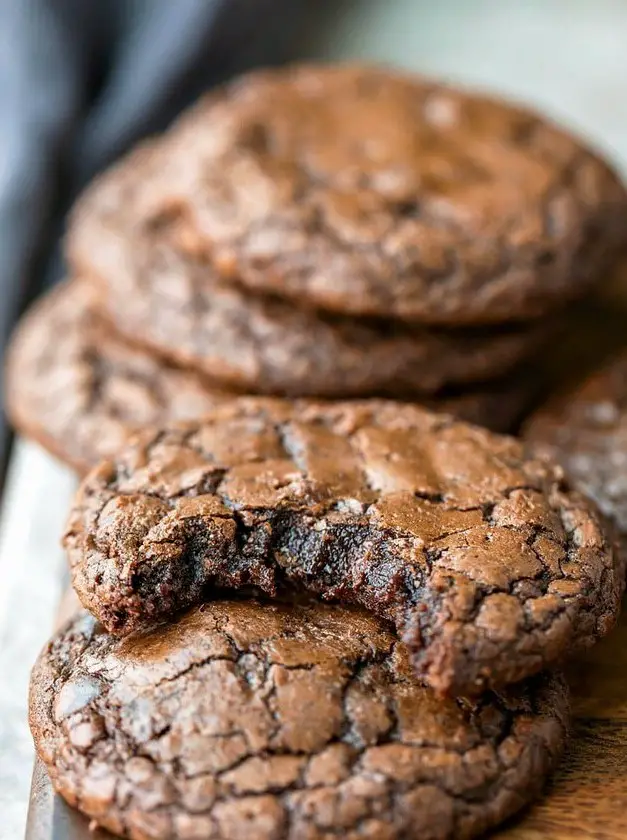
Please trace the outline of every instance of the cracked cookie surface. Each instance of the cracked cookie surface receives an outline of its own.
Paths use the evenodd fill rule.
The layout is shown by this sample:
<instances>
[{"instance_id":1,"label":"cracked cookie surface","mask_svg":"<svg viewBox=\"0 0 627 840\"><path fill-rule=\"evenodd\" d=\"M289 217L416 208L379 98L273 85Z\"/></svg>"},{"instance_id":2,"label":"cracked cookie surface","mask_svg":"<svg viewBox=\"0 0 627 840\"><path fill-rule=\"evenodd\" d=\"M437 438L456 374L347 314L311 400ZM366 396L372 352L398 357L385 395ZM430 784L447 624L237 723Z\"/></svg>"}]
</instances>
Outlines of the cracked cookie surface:
<instances>
[{"instance_id":1,"label":"cracked cookie surface","mask_svg":"<svg viewBox=\"0 0 627 840\"><path fill-rule=\"evenodd\" d=\"M104 462L83 481L71 512L65 537L74 586L82 602L111 631L122 635L205 599L211 589L253 586L270 597L293 589L363 606L392 621L409 648L416 672L441 694L471 694L520 680L605 634L614 623L624 584L623 559L605 535L592 505L563 482L559 466L526 456L521 443L413 406L388 403L315 405L232 400L198 421L142 432L111 461Z\"/></svg>"},{"instance_id":2,"label":"cracked cookie surface","mask_svg":"<svg viewBox=\"0 0 627 840\"><path fill-rule=\"evenodd\" d=\"M131 346L108 331L92 313L93 296L87 285L78 280L66 283L36 303L23 320L12 341L7 366L6 405L11 422L22 434L35 439L57 457L83 474L105 457L111 456L135 430L143 426L163 424L175 420L200 417L218 403L233 397L202 376L176 367L136 347ZM461 391L422 400L422 404L498 431L510 431L535 394L535 383L527 376L483 385L475 391Z\"/></svg>"},{"instance_id":3,"label":"cracked cookie surface","mask_svg":"<svg viewBox=\"0 0 627 840\"><path fill-rule=\"evenodd\" d=\"M627 536L627 354L624 350L621 354L579 383L553 397L533 415L525 425L523 435L540 452L561 463L571 480L581 491L594 500L605 515L614 522L621 533Z\"/></svg>"},{"instance_id":4,"label":"cracked cookie surface","mask_svg":"<svg viewBox=\"0 0 627 840\"><path fill-rule=\"evenodd\" d=\"M544 322L498 328L446 331L376 319L355 319L313 311L275 297L254 295L234 283L222 281L190 233L183 213L143 207L143 193L168 165L169 144L153 143L139 149L93 185L78 206L68 237L67 252L75 270L94 284L101 311L124 337L240 391L293 396L340 397L383 395L401 397L434 393L449 385L471 383L506 373L524 358L536 352L560 324Z\"/></svg>"},{"instance_id":5,"label":"cracked cookie surface","mask_svg":"<svg viewBox=\"0 0 627 840\"><path fill-rule=\"evenodd\" d=\"M49 769L55 788L72 804L115 833L144 840L190 840L194 838L276 840L330 840L334 838L419 838L461 840L481 834L521 808L537 795L562 749L568 727L570 701L562 676L548 674L477 701L441 701L418 683L409 664L406 649L380 620L354 609L321 605L276 605L230 601L208 603L185 614L174 624L121 640L108 634L88 615L75 618L43 651L32 674L29 717L38 752Z\"/></svg>"},{"instance_id":6,"label":"cracked cookie surface","mask_svg":"<svg viewBox=\"0 0 627 840\"><path fill-rule=\"evenodd\" d=\"M138 184L134 212L157 221L174 214L180 222L182 238L225 276L259 289L332 311L453 325L501 322L538 316L585 292L625 243L627 196L613 171L589 149L530 111L398 72L367 66L297 66L286 69L253 73L204 98L166 134L167 153L158 169ZM78 222L87 226L86 213Z\"/></svg>"}]
</instances>

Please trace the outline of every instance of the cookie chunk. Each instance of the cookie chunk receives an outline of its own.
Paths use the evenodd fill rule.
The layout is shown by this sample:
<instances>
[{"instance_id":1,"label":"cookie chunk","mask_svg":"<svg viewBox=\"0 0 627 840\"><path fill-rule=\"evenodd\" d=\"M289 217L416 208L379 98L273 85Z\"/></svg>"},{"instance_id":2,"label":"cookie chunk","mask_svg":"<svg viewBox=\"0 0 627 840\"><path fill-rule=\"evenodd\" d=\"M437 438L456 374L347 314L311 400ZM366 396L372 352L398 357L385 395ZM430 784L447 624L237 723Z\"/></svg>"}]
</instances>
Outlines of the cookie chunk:
<instances>
[{"instance_id":1,"label":"cookie chunk","mask_svg":"<svg viewBox=\"0 0 627 840\"><path fill-rule=\"evenodd\" d=\"M20 433L36 440L53 454L80 473L85 473L103 458L113 455L131 433L143 426L164 424L173 420L200 417L218 403L234 396L219 389L212 381L190 371L180 369L120 339L105 328L92 311L93 296L88 285L79 280L63 284L37 303L24 319L13 340L7 366L7 410L12 423ZM534 379L528 375L481 385L477 390L452 392L420 401L426 405L496 431L511 431L532 400L536 390Z\"/></svg>"},{"instance_id":2,"label":"cookie chunk","mask_svg":"<svg viewBox=\"0 0 627 840\"><path fill-rule=\"evenodd\" d=\"M446 386L474 382L505 373L525 357L535 352L557 325L548 322L478 330L445 331L379 319L356 319L316 312L275 297L252 295L235 284L223 281L190 237L183 219L175 213L155 218L142 207L141 189L167 165L167 151L157 144L142 148L96 184L78 212L68 240L68 255L76 271L95 284L101 309L118 332L181 365L199 370L234 389L273 395L335 397L386 395L394 397L434 393Z\"/></svg>"},{"instance_id":3,"label":"cookie chunk","mask_svg":"<svg viewBox=\"0 0 627 840\"><path fill-rule=\"evenodd\" d=\"M627 534L627 353L625 351L606 365L569 389L553 397L530 418L524 429L524 437L541 453L561 463L569 477L580 490L595 501L599 507L616 525L622 534Z\"/></svg>"},{"instance_id":4,"label":"cookie chunk","mask_svg":"<svg viewBox=\"0 0 627 840\"><path fill-rule=\"evenodd\" d=\"M203 419L141 433L111 461L104 462L84 480L72 509L65 538L74 586L83 604L113 632L124 635L204 599L212 589L252 586L271 597L287 590L305 590L325 598L358 604L393 622L410 650L415 671L441 694L468 695L520 680L582 646L590 645L613 625L624 584L623 562L604 534L592 505L563 483L561 468L526 456L521 443L410 405L375 403L297 406L232 401L216 408Z\"/></svg>"},{"instance_id":5,"label":"cookie chunk","mask_svg":"<svg viewBox=\"0 0 627 840\"><path fill-rule=\"evenodd\" d=\"M76 618L44 649L32 674L29 717L37 749L62 797L101 825L123 836L159 840L254 838L258 840L312 840L425 837L431 840L462 840L482 834L535 798L562 749L569 723L568 692L562 677L548 674L474 702L436 699L413 675L405 648L384 625L368 614L338 606L266 606L255 602L213 602L192 610L172 625L122 640L107 634L89 615Z\"/></svg>"},{"instance_id":6,"label":"cookie chunk","mask_svg":"<svg viewBox=\"0 0 627 840\"><path fill-rule=\"evenodd\" d=\"M403 73L368 66L297 66L286 69L253 73L204 98L167 133L161 164L148 173L133 163L126 178L138 193L135 212L158 229L164 219L176 218L188 250L203 257L225 277L236 279L256 291L270 292L326 310L449 325L492 323L538 316L584 293L627 241L627 196L615 173L588 148L531 111ZM90 212L105 213L111 193L96 185L87 204ZM75 219L74 244L80 243L89 213L79 211Z\"/></svg>"}]
</instances>

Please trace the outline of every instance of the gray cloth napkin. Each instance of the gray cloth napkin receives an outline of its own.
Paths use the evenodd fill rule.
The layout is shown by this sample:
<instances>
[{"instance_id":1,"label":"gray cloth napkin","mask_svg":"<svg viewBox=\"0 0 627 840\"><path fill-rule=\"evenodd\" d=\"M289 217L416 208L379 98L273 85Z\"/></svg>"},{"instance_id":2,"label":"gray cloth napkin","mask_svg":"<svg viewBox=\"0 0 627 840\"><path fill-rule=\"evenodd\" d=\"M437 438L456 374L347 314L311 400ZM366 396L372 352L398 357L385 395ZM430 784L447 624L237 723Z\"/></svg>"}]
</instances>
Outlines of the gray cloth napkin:
<instances>
[{"instance_id":1,"label":"gray cloth napkin","mask_svg":"<svg viewBox=\"0 0 627 840\"><path fill-rule=\"evenodd\" d=\"M275 63L291 58L298 28L302 24L307 0L0 0L0 341L3 351L13 322L30 297L62 273L58 243L68 205L86 181L140 137L160 129L205 88L253 65Z\"/></svg>"}]
</instances>

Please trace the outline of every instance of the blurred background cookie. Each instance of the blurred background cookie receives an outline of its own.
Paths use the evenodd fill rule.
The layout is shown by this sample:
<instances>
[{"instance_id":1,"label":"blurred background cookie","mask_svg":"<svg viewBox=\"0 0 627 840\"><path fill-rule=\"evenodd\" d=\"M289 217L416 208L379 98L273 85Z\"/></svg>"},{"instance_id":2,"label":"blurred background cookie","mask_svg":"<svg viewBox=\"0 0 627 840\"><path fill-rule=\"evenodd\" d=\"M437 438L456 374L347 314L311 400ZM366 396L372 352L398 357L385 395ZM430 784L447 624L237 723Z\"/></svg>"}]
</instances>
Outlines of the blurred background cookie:
<instances>
[{"instance_id":1,"label":"blurred background cookie","mask_svg":"<svg viewBox=\"0 0 627 840\"><path fill-rule=\"evenodd\" d=\"M617 176L593 151L537 114L505 102L442 85L435 81L373 66L304 66L252 73L205 97L173 126L162 141L167 148L151 175L139 168L135 176L141 217L157 227L164 217L176 216L185 236L218 272L250 287L334 311L454 326L518 320L543 315L588 291L626 243L627 195ZM106 203L92 195L91 212L108 212ZM76 237L80 237L81 211L75 215Z\"/></svg>"},{"instance_id":2,"label":"blurred background cookie","mask_svg":"<svg viewBox=\"0 0 627 840\"><path fill-rule=\"evenodd\" d=\"M602 367L564 388L559 389L524 425L523 438L534 446L534 450L561 463L568 475L580 489L595 501L606 515L615 522L621 532L627 535L627 353L624 349L620 355L614 356Z\"/></svg>"},{"instance_id":3,"label":"blurred background cookie","mask_svg":"<svg viewBox=\"0 0 627 840\"><path fill-rule=\"evenodd\" d=\"M12 422L22 435L33 439L82 474L103 458L113 455L131 433L142 427L202 416L218 402L234 396L204 374L172 365L161 357L128 342L110 329L95 312L93 289L80 279L62 284L39 301L24 319L13 340L7 366L7 409ZM530 372L522 373L465 389L452 389L419 401L424 405L500 431L512 430L538 392L537 382Z\"/></svg>"}]
</instances>

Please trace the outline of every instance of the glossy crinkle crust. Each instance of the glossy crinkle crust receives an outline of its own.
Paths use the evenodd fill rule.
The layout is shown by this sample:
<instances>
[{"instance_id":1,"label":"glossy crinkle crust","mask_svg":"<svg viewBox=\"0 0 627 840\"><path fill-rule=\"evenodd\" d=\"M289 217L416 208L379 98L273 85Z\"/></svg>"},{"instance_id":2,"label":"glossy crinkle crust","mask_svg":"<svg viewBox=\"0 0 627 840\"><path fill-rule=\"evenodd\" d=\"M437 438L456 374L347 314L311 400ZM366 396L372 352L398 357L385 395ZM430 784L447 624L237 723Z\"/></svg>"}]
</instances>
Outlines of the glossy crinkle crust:
<instances>
[{"instance_id":1,"label":"glossy crinkle crust","mask_svg":"<svg viewBox=\"0 0 627 840\"><path fill-rule=\"evenodd\" d=\"M497 323L539 316L581 295L595 283L626 241L627 196L615 173L588 148L531 111L425 79L378 67L309 65L253 73L202 99L166 135L167 152L147 179L136 166L134 217L152 221L154 231L169 217L177 218L186 247L203 258L223 276L262 291L331 311L448 325ZM88 212L111 213L111 191L94 187ZM71 238L76 246L90 218L79 210Z\"/></svg>"},{"instance_id":2,"label":"glossy crinkle crust","mask_svg":"<svg viewBox=\"0 0 627 840\"><path fill-rule=\"evenodd\" d=\"M56 789L73 805L115 833L144 840L188 840L192 838L276 840L312 840L427 837L431 840L467 840L498 824L536 796L562 750L569 720L568 691L561 676L548 674L476 701L440 701L414 679L405 648L384 624L365 613L348 608L313 605L293 606L221 601L193 609L174 624L121 640L107 634L86 614L71 621L43 651L33 671L30 696L30 722L38 752L48 769Z\"/></svg>"},{"instance_id":3,"label":"glossy crinkle crust","mask_svg":"<svg viewBox=\"0 0 627 840\"><path fill-rule=\"evenodd\" d=\"M286 589L306 590L323 597L358 604L393 622L410 650L417 673L442 694L474 694L524 678L605 634L614 623L624 585L624 561L605 534L593 506L564 482L560 467L527 456L521 443L413 406L385 403L311 405L235 400L216 408L202 420L144 432L112 460L104 462L83 482L72 510L65 537L75 587L83 603L114 633L127 633L204 599L215 587L236 588L252 586L273 597Z\"/></svg>"}]
</instances>

